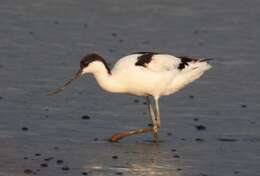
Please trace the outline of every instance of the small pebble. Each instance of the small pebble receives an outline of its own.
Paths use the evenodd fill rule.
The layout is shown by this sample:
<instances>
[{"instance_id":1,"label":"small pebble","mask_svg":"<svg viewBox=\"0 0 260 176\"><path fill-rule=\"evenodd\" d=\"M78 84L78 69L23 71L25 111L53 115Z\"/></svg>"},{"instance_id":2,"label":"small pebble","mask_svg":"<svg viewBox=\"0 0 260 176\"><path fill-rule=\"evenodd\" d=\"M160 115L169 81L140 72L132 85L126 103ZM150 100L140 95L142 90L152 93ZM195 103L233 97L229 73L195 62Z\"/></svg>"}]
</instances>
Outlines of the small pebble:
<instances>
[{"instance_id":1,"label":"small pebble","mask_svg":"<svg viewBox=\"0 0 260 176\"><path fill-rule=\"evenodd\" d=\"M62 170L67 171L71 169L67 166L63 166L65 167L62 167Z\"/></svg>"},{"instance_id":2,"label":"small pebble","mask_svg":"<svg viewBox=\"0 0 260 176\"><path fill-rule=\"evenodd\" d=\"M54 157L50 157L43 159L46 161L50 161L54 159Z\"/></svg>"},{"instance_id":3,"label":"small pebble","mask_svg":"<svg viewBox=\"0 0 260 176\"><path fill-rule=\"evenodd\" d=\"M41 167L48 167L48 164L44 163L40 164Z\"/></svg>"},{"instance_id":4,"label":"small pebble","mask_svg":"<svg viewBox=\"0 0 260 176\"><path fill-rule=\"evenodd\" d=\"M149 127L153 127L153 124L151 123L148 124Z\"/></svg>"},{"instance_id":5,"label":"small pebble","mask_svg":"<svg viewBox=\"0 0 260 176\"><path fill-rule=\"evenodd\" d=\"M175 158L180 158L180 156L176 154L172 156Z\"/></svg>"},{"instance_id":6,"label":"small pebble","mask_svg":"<svg viewBox=\"0 0 260 176\"><path fill-rule=\"evenodd\" d=\"M205 140L201 138L196 138L195 141L199 142L203 142Z\"/></svg>"},{"instance_id":7,"label":"small pebble","mask_svg":"<svg viewBox=\"0 0 260 176\"><path fill-rule=\"evenodd\" d=\"M35 33L31 31L30 30L29 34L32 35Z\"/></svg>"},{"instance_id":8,"label":"small pebble","mask_svg":"<svg viewBox=\"0 0 260 176\"><path fill-rule=\"evenodd\" d=\"M177 171L182 171L182 169L181 168L177 168Z\"/></svg>"},{"instance_id":9,"label":"small pebble","mask_svg":"<svg viewBox=\"0 0 260 176\"><path fill-rule=\"evenodd\" d=\"M59 165L64 163L64 161L62 160L57 160L56 163L59 164Z\"/></svg>"},{"instance_id":10,"label":"small pebble","mask_svg":"<svg viewBox=\"0 0 260 176\"><path fill-rule=\"evenodd\" d=\"M206 130L206 127L203 125L197 125L195 126L197 130L202 131Z\"/></svg>"},{"instance_id":11,"label":"small pebble","mask_svg":"<svg viewBox=\"0 0 260 176\"><path fill-rule=\"evenodd\" d=\"M199 119L197 118L192 119L195 121L199 121Z\"/></svg>"},{"instance_id":12,"label":"small pebble","mask_svg":"<svg viewBox=\"0 0 260 176\"><path fill-rule=\"evenodd\" d=\"M121 172L117 172L114 174L119 175L123 175L123 173Z\"/></svg>"},{"instance_id":13,"label":"small pebble","mask_svg":"<svg viewBox=\"0 0 260 176\"><path fill-rule=\"evenodd\" d=\"M237 139L227 138L219 138L216 140L223 142L237 142L238 140Z\"/></svg>"},{"instance_id":14,"label":"small pebble","mask_svg":"<svg viewBox=\"0 0 260 176\"><path fill-rule=\"evenodd\" d=\"M24 172L26 174L32 174L32 170L30 169L25 169Z\"/></svg>"},{"instance_id":15,"label":"small pebble","mask_svg":"<svg viewBox=\"0 0 260 176\"><path fill-rule=\"evenodd\" d=\"M1 97L0 95L0 100L3 99L2 95Z\"/></svg>"},{"instance_id":16,"label":"small pebble","mask_svg":"<svg viewBox=\"0 0 260 176\"><path fill-rule=\"evenodd\" d=\"M120 39L119 42L121 43L125 40L122 39Z\"/></svg>"},{"instance_id":17,"label":"small pebble","mask_svg":"<svg viewBox=\"0 0 260 176\"><path fill-rule=\"evenodd\" d=\"M176 152L178 150L174 149L171 149L172 152Z\"/></svg>"},{"instance_id":18,"label":"small pebble","mask_svg":"<svg viewBox=\"0 0 260 176\"><path fill-rule=\"evenodd\" d=\"M186 138L181 138L182 141L186 141Z\"/></svg>"},{"instance_id":19,"label":"small pebble","mask_svg":"<svg viewBox=\"0 0 260 176\"><path fill-rule=\"evenodd\" d=\"M59 22L58 21L54 21L54 24L59 24Z\"/></svg>"},{"instance_id":20,"label":"small pebble","mask_svg":"<svg viewBox=\"0 0 260 176\"><path fill-rule=\"evenodd\" d=\"M118 156L115 155L111 157L114 159L118 159Z\"/></svg>"},{"instance_id":21,"label":"small pebble","mask_svg":"<svg viewBox=\"0 0 260 176\"><path fill-rule=\"evenodd\" d=\"M143 101L143 105L147 105L147 104L146 100L144 103Z\"/></svg>"},{"instance_id":22,"label":"small pebble","mask_svg":"<svg viewBox=\"0 0 260 176\"><path fill-rule=\"evenodd\" d=\"M193 95L189 95L190 100L191 99L194 99L194 96Z\"/></svg>"},{"instance_id":23,"label":"small pebble","mask_svg":"<svg viewBox=\"0 0 260 176\"><path fill-rule=\"evenodd\" d=\"M55 150L59 150L59 148L60 147L56 146L52 148Z\"/></svg>"},{"instance_id":24,"label":"small pebble","mask_svg":"<svg viewBox=\"0 0 260 176\"><path fill-rule=\"evenodd\" d=\"M28 157L25 157L22 159L27 160L28 160Z\"/></svg>"},{"instance_id":25,"label":"small pebble","mask_svg":"<svg viewBox=\"0 0 260 176\"><path fill-rule=\"evenodd\" d=\"M35 156L41 156L41 154L40 153L36 153Z\"/></svg>"},{"instance_id":26,"label":"small pebble","mask_svg":"<svg viewBox=\"0 0 260 176\"><path fill-rule=\"evenodd\" d=\"M96 137L92 140L96 141L100 140Z\"/></svg>"},{"instance_id":27,"label":"small pebble","mask_svg":"<svg viewBox=\"0 0 260 176\"><path fill-rule=\"evenodd\" d=\"M87 115L85 115L80 118L83 120L89 120L91 118Z\"/></svg>"},{"instance_id":28,"label":"small pebble","mask_svg":"<svg viewBox=\"0 0 260 176\"><path fill-rule=\"evenodd\" d=\"M239 174L241 172L237 171L234 171L234 174Z\"/></svg>"},{"instance_id":29,"label":"small pebble","mask_svg":"<svg viewBox=\"0 0 260 176\"><path fill-rule=\"evenodd\" d=\"M242 107L240 108L246 108L248 106L244 104L240 106Z\"/></svg>"},{"instance_id":30,"label":"small pebble","mask_svg":"<svg viewBox=\"0 0 260 176\"><path fill-rule=\"evenodd\" d=\"M85 28L88 28L88 24L83 24L84 29Z\"/></svg>"},{"instance_id":31,"label":"small pebble","mask_svg":"<svg viewBox=\"0 0 260 176\"><path fill-rule=\"evenodd\" d=\"M139 100L138 99L134 99L134 103L139 103Z\"/></svg>"},{"instance_id":32,"label":"small pebble","mask_svg":"<svg viewBox=\"0 0 260 176\"><path fill-rule=\"evenodd\" d=\"M115 37L118 35L116 33L112 33L112 36Z\"/></svg>"},{"instance_id":33,"label":"small pebble","mask_svg":"<svg viewBox=\"0 0 260 176\"><path fill-rule=\"evenodd\" d=\"M172 136L172 133L168 132L167 135L168 136Z\"/></svg>"},{"instance_id":34,"label":"small pebble","mask_svg":"<svg viewBox=\"0 0 260 176\"><path fill-rule=\"evenodd\" d=\"M28 127L22 127L22 131L28 131Z\"/></svg>"},{"instance_id":35,"label":"small pebble","mask_svg":"<svg viewBox=\"0 0 260 176\"><path fill-rule=\"evenodd\" d=\"M196 176L209 176L207 174L201 173L198 175Z\"/></svg>"},{"instance_id":36,"label":"small pebble","mask_svg":"<svg viewBox=\"0 0 260 176\"><path fill-rule=\"evenodd\" d=\"M89 173L85 172L80 173L83 175L89 175L87 174Z\"/></svg>"}]
</instances>

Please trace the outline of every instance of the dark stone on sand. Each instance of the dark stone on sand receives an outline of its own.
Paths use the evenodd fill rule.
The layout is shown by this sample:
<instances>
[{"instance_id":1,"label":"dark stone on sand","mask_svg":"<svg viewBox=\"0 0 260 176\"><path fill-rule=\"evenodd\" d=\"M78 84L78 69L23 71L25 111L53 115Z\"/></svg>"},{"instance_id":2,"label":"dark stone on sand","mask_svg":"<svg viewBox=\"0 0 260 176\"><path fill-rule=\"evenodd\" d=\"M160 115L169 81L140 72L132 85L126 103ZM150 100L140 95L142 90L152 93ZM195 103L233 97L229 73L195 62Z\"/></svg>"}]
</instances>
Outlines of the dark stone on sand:
<instances>
[{"instance_id":1,"label":"dark stone on sand","mask_svg":"<svg viewBox=\"0 0 260 176\"><path fill-rule=\"evenodd\" d=\"M43 163L39 165L42 167L48 167L48 164L47 163Z\"/></svg>"},{"instance_id":2,"label":"dark stone on sand","mask_svg":"<svg viewBox=\"0 0 260 176\"><path fill-rule=\"evenodd\" d=\"M121 43L125 40L122 39L120 39L119 42Z\"/></svg>"},{"instance_id":3,"label":"dark stone on sand","mask_svg":"<svg viewBox=\"0 0 260 176\"><path fill-rule=\"evenodd\" d=\"M239 139L227 138L219 138L216 140L223 142L237 142L238 140Z\"/></svg>"},{"instance_id":4,"label":"dark stone on sand","mask_svg":"<svg viewBox=\"0 0 260 176\"><path fill-rule=\"evenodd\" d=\"M232 172L235 174L239 174L241 172L237 171Z\"/></svg>"},{"instance_id":5,"label":"dark stone on sand","mask_svg":"<svg viewBox=\"0 0 260 176\"><path fill-rule=\"evenodd\" d=\"M201 173L196 176L209 176L207 174Z\"/></svg>"},{"instance_id":6,"label":"dark stone on sand","mask_svg":"<svg viewBox=\"0 0 260 176\"><path fill-rule=\"evenodd\" d=\"M65 171L69 171L71 169L67 166L65 166L61 168L63 169L61 170Z\"/></svg>"},{"instance_id":7,"label":"dark stone on sand","mask_svg":"<svg viewBox=\"0 0 260 176\"><path fill-rule=\"evenodd\" d=\"M22 127L22 129L21 127L22 131L28 131L28 127Z\"/></svg>"},{"instance_id":8,"label":"dark stone on sand","mask_svg":"<svg viewBox=\"0 0 260 176\"><path fill-rule=\"evenodd\" d=\"M30 159L27 157L22 158L25 160L26 160Z\"/></svg>"},{"instance_id":9,"label":"dark stone on sand","mask_svg":"<svg viewBox=\"0 0 260 176\"><path fill-rule=\"evenodd\" d=\"M96 137L92 140L96 141L100 140Z\"/></svg>"},{"instance_id":10,"label":"dark stone on sand","mask_svg":"<svg viewBox=\"0 0 260 176\"><path fill-rule=\"evenodd\" d=\"M144 105L147 105L147 102L143 102Z\"/></svg>"},{"instance_id":11,"label":"dark stone on sand","mask_svg":"<svg viewBox=\"0 0 260 176\"><path fill-rule=\"evenodd\" d=\"M172 152L176 152L178 150L174 149L171 149Z\"/></svg>"},{"instance_id":12,"label":"dark stone on sand","mask_svg":"<svg viewBox=\"0 0 260 176\"><path fill-rule=\"evenodd\" d=\"M80 118L83 120L89 120L90 118L90 116L86 115L84 115Z\"/></svg>"},{"instance_id":13,"label":"dark stone on sand","mask_svg":"<svg viewBox=\"0 0 260 176\"><path fill-rule=\"evenodd\" d=\"M149 123L148 125L149 127L153 127L153 124Z\"/></svg>"},{"instance_id":14,"label":"dark stone on sand","mask_svg":"<svg viewBox=\"0 0 260 176\"><path fill-rule=\"evenodd\" d=\"M24 172L26 174L32 174L32 170L30 169L25 169Z\"/></svg>"},{"instance_id":15,"label":"dark stone on sand","mask_svg":"<svg viewBox=\"0 0 260 176\"><path fill-rule=\"evenodd\" d=\"M174 158L179 158L181 157L177 154L173 155Z\"/></svg>"},{"instance_id":16,"label":"dark stone on sand","mask_svg":"<svg viewBox=\"0 0 260 176\"><path fill-rule=\"evenodd\" d=\"M182 169L181 168L177 168L177 171L182 171Z\"/></svg>"},{"instance_id":17,"label":"dark stone on sand","mask_svg":"<svg viewBox=\"0 0 260 176\"><path fill-rule=\"evenodd\" d=\"M118 159L118 156L115 155L111 157L114 159Z\"/></svg>"},{"instance_id":18,"label":"dark stone on sand","mask_svg":"<svg viewBox=\"0 0 260 176\"><path fill-rule=\"evenodd\" d=\"M191 99L194 99L194 96L193 95L189 95L190 100Z\"/></svg>"},{"instance_id":19,"label":"dark stone on sand","mask_svg":"<svg viewBox=\"0 0 260 176\"><path fill-rule=\"evenodd\" d=\"M123 175L123 173L121 172L117 172L114 174L119 175Z\"/></svg>"},{"instance_id":20,"label":"dark stone on sand","mask_svg":"<svg viewBox=\"0 0 260 176\"><path fill-rule=\"evenodd\" d=\"M195 121L199 121L199 119L197 118L192 119Z\"/></svg>"},{"instance_id":21,"label":"dark stone on sand","mask_svg":"<svg viewBox=\"0 0 260 176\"><path fill-rule=\"evenodd\" d=\"M167 135L168 136L172 136L172 133L168 132Z\"/></svg>"},{"instance_id":22,"label":"dark stone on sand","mask_svg":"<svg viewBox=\"0 0 260 176\"><path fill-rule=\"evenodd\" d=\"M41 156L41 154L40 153L36 153L35 156Z\"/></svg>"},{"instance_id":23,"label":"dark stone on sand","mask_svg":"<svg viewBox=\"0 0 260 176\"><path fill-rule=\"evenodd\" d=\"M83 175L89 175L87 174L89 173L85 172L80 173Z\"/></svg>"},{"instance_id":24,"label":"dark stone on sand","mask_svg":"<svg viewBox=\"0 0 260 176\"><path fill-rule=\"evenodd\" d=\"M201 138L196 138L195 141L199 142L203 142L205 140Z\"/></svg>"},{"instance_id":25,"label":"dark stone on sand","mask_svg":"<svg viewBox=\"0 0 260 176\"><path fill-rule=\"evenodd\" d=\"M118 35L115 33L110 34L114 37L116 37Z\"/></svg>"},{"instance_id":26,"label":"dark stone on sand","mask_svg":"<svg viewBox=\"0 0 260 176\"><path fill-rule=\"evenodd\" d=\"M29 34L32 35L35 33L31 31L30 30Z\"/></svg>"},{"instance_id":27,"label":"dark stone on sand","mask_svg":"<svg viewBox=\"0 0 260 176\"><path fill-rule=\"evenodd\" d=\"M3 99L2 95L1 97L0 95L0 100ZM1 67L1 66L0 65L0 67Z\"/></svg>"},{"instance_id":28,"label":"dark stone on sand","mask_svg":"<svg viewBox=\"0 0 260 176\"><path fill-rule=\"evenodd\" d=\"M242 107L240 108L246 108L248 106L244 104L240 106Z\"/></svg>"},{"instance_id":29,"label":"dark stone on sand","mask_svg":"<svg viewBox=\"0 0 260 176\"><path fill-rule=\"evenodd\" d=\"M186 141L186 138L181 138L182 141Z\"/></svg>"},{"instance_id":30,"label":"dark stone on sand","mask_svg":"<svg viewBox=\"0 0 260 176\"><path fill-rule=\"evenodd\" d=\"M197 130L201 131L205 131L206 130L206 126L202 125L197 125L195 126Z\"/></svg>"},{"instance_id":31,"label":"dark stone on sand","mask_svg":"<svg viewBox=\"0 0 260 176\"><path fill-rule=\"evenodd\" d=\"M134 103L139 103L139 100L138 99L134 99Z\"/></svg>"},{"instance_id":32,"label":"dark stone on sand","mask_svg":"<svg viewBox=\"0 0 260 176\"><path fill-rule=\"evenodd\" d=\"M57 160L56 163L59 164L59 165L64 163L64 161L62 160Z\"/></svg>"},{"instance_id":33,"label":"dark stone on sand","mask_svg":"<svg viewBox=\"0 0 260 176\"><path fill-rule=\"evenodd\" d=\"M50 157L43 159L46 161L50 161L54 159L54 157Z\"/></svg>"}]
</instances>

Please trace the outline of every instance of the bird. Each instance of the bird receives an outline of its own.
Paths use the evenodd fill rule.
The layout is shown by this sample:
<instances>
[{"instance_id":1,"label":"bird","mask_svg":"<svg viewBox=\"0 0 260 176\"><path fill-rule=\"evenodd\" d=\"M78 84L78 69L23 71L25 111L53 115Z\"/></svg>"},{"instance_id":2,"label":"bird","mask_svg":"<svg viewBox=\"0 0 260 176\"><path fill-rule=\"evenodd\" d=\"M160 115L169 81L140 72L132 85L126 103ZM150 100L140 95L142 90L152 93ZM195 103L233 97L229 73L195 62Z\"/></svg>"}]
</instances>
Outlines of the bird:
<instances>
[{"instance_id":1,"label":"bird","mask_svg":"<svg viewBox=\"0 0 260 176\"><path fill-rule=\"evenodd\" d=\"M152 123L149 127L133 130L120 132L113 135L108 140L112 142L117 142L125 137L143 133L152 132L154 142L158 142L158 132L161 126L160 116L159 101L160 97L167 96L175 93L187 86L187 85L201 77L203 73L212 68L208 61L212 59L208 58L202 58L182 56L175 56L171 54L158 53L154 52L136 52L123 57L117 61L111 69L103 57L95 53L88 54L81 58L80 63L80 67L74 76L67 81L64 85L47 94L50 95L55 95L63 90L72 82L79 79L81 76L89 74L94 76L97 82L102 89L108 92L115 93L121 93L144 97L147 103L149 115Z\"/></svg>"}]
</instances>

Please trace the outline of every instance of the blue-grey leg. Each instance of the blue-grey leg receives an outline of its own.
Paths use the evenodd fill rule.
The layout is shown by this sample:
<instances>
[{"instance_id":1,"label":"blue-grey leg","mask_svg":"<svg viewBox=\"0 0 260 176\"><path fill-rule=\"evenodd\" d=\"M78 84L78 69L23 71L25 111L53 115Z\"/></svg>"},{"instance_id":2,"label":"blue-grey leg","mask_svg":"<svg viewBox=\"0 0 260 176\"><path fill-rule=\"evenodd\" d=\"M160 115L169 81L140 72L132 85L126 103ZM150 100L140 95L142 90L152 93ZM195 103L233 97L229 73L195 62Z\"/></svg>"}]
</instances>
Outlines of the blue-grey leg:
<instances>
[{"instance_id":1,"label":"blue-grey leg","mask_svg":"<svg viewBox=\"0 0 260 176\"><path fill-rule=\"evenodd\" d=\"M147 95L146 99L148 107L149 114L151 118L153 125L153 132L154 142L157 142L158 138L158 131L159 129L157 119L157 113L154 109L152 105L148 96Z\"/></svg>"},{"instance_id":2,"label":"blue-grey leg","mask_svg":"<svg viewBox=\"0 0 260 176\"><path fill-rule=\"evenodd\" d=\"M159 102L159 100L160 99L155 97L155 101L156 111L156 116L155 114L156 118L156 120L158 131L161 125L160 118L160 116Z\"/></svg>"}]
</instances>

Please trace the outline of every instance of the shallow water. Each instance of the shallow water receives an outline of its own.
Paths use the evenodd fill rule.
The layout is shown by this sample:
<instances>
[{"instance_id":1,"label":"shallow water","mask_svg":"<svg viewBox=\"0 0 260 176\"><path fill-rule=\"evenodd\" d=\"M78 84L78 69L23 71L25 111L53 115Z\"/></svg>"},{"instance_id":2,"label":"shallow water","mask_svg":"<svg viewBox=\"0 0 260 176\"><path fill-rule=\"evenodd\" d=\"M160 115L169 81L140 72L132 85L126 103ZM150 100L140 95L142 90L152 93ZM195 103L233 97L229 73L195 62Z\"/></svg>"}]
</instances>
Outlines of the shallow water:
<instances>
[{"instance_id":1,"label":"shallow water","mask_svg":"<svg viewBox=\"0 0 260 176\"><path fill-rule=\"evenodd\" d=\"M258 20L260 3L256 0L242 2L221 0L208 2L187 0L179 2L165 1L86 1L81 0L73 1L22 1L15 0L11 1L3 1L0 6L0 125L0 175L78 175L164 175L207 176L229 175L260 176L260 122L259 118L260 108L260 92L259 47L258 38L259 24ZM152 138L151 134L127 138L118 143L109 143L104 140L115 132L143 127L149 123L143 99L126 95L110 94L102 91L92 77L86 77L75 83L62 93L53 97L47 97L46 93L60 85L78 69L80 57L86 53L97 52L105 57L112 65L118 58L135 51L150 51L165 52L173 54L214 58L212 64L214 68L205 74L202 78L175 95L161 99L162 128L159 135L160 143L156 144L150 142ZM206 126L205 130L197 130L199 125ZM82 115L89 115L90 119L82 119Z\"/></svg>"}]
</instances>

